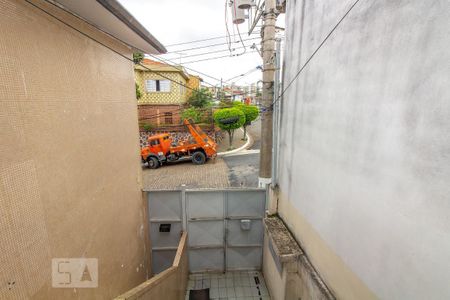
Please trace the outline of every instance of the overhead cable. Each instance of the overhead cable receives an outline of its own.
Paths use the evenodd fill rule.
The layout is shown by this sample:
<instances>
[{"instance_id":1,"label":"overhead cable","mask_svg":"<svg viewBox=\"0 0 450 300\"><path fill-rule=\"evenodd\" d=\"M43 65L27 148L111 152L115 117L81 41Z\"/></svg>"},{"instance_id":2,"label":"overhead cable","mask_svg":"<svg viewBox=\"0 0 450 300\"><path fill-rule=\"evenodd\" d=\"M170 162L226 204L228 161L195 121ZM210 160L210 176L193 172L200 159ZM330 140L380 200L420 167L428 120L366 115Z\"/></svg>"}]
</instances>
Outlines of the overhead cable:
<instances>
[{"instance_id":1,"label":"overhead cable","mask_svg":"<svg viewBox=\"0 0 450 300\"><path fill-rule=\"evenodd\" d=\"M213 40L218 39L222 39L227 37L227 35L223 36L221 36L208 38L204 39L190 41L184 42L173 44L165 45L165 47L171 47L181 45L196 43L200 42ZM258 31L256 32L252 33L255 34L259 33L259 31ZM235 35L237 35L236 33Z\"/></svg>"},{"instance_id":2,"label":"overhead cable","mask_svg":"<svg viewBox=\"0 0 450 300\"><path fill-rule=\"evenodd\" d=\"M169 54L177 52L183 52L187 51L200 49L205 48L213 47L222 45L226 45L229 43L216 43L218 44L213 44L202 46L185 49L170 51L165 54ZM253 38L244 39L241 41L246 41L258 39L262 39L259 37L255 37ZM240 43L240 41L239 41L235 43Z\"/></svg>"},{"instance_id":3,"label":"overhead cable","mask_svg":"<svg viewBox=\"0 0 450 300\"><path fill-rule=\"evenodd\" d=\"M37 5L33 3L29 0L25 0L27 3L60 22L70 28L84 36L108 49L126 60L134 63L133 59L128 57L109 46L105 44L86 33L69 24L60 18L54 15ZM149 71L158 75L161 77L166 79L179 85L191 90L197 90L191 87L184 84L180 83L173 79L164 75L160 72L153 70L142 64L138 62L137 66L138 65ZM120 41L122 40L114 36L113 37ZM49 3L52 4L49 0L44 0ZM61 10L62 8L56 6Z\"/></svg>"},{"instance_id":4,"label":"overhead cable","mask_svg":"<svg viewBox=\"0 0 450 300\"><path fill-rule=\"evenodd\" d=\"M230 55L215 57L205 59L197 60L193 61L183 62L183 64L187 64L199 62L213 60L225 58L231 58L238 57L242 56L242 54L240 55ZM250 51L243 54L257 53L257 51Z\"/></svg>"},{"instance_id":5,"label":"overhead cable","mask_svg":"<svg viewBox=\"0 0 450 300\"><path fill-rule=\"evenodd\" d=\"M191 55L189 55L181 57L181 59L186 59L184 58L199 56L211 54L223 52L226 52L230 50L228 49L223 49L221 50L213 51L200 53ZM241 49L245 47L234 47L236 48L231 48L231 50L232 52L237 49ZM249 47L253 45L251 45L244 45ZM173 59L177 59L175 58L170 58Z\"/></svg>"}]
</instances>

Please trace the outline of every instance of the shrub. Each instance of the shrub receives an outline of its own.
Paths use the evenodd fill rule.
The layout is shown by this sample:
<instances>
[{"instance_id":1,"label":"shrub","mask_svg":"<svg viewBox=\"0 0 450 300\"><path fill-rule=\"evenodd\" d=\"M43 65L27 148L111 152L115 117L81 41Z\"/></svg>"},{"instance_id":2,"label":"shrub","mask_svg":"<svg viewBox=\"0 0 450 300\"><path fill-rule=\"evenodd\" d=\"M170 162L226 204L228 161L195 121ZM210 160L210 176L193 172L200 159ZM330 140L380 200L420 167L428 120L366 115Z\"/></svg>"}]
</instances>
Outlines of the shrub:
<instances>
[{"instance_id":1,"label":"shrub","mask_svg":"<svg viewBox=\"0 0 450 300\"><path fill-rule=\"evenodd\" d=\"M144 123L143 122L142 127L145 131L151 131L153 129L153 125L148 123Z\"/></svg>"}]
</instances>

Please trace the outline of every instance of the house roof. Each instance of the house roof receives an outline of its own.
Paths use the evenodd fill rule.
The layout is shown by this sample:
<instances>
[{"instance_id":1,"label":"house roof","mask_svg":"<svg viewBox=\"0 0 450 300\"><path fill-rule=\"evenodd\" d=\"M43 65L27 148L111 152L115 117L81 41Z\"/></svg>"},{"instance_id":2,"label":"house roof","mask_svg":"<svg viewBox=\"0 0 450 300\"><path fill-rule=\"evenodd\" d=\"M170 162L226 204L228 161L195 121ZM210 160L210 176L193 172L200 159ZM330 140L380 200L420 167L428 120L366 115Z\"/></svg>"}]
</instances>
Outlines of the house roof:
<instances>
[{"instance_id":1,"label":"house roof","mask_svg":"<svg viewBox=\"0 0 450 300\"><path fill-rule=\"evenodd\" d=\"M175 72L180 73L181 76L186 80L188 80L190 75L186 72L182 66L175 66L159 62L145 58L142 62L141 64L145 66L146 67L140 66L142 65L135 65L135 70L148 71L148 70L144 67L151 69L149 70L154 70L158 72Z\"/></svg>"},{"instance_id":2,"label":"house roof","mask_svg":"<svg viewBox=\"0 0 450 300\"><path fill-rule=\"evenodd\" d=\"M146 29L118 2L114 0L53 0L54 3L58 4L67 11L76 15L100 30L101 30L124 42L133 48L144 53L155 54L160 54L168 52L163 45Z\"/></svg>"}]
</instances>

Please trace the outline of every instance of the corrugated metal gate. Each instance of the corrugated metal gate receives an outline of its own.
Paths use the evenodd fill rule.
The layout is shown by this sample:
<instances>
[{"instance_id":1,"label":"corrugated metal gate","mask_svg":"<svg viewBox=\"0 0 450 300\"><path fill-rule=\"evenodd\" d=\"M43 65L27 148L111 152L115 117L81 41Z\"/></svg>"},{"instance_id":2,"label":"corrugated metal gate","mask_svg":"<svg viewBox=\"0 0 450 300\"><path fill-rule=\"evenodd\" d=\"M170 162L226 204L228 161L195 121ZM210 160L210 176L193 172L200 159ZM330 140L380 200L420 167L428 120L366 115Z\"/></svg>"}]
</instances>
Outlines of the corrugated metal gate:
<instances>
[{"instance_id":1,"label":"corrugated metal gate","mask_svg":"<svg viewBox=\"0 0 450 300\"><path fill-rule=\"evenodd\" d=\"M262 263L263 229L262 220L264 216L266 203L266 192L262 189L236 189L216 190L210 189L165 191L148 191L148 202L150 222L150 236L152 244L152 254L153 272L158 273L169 267L173 260L180 236L180 232L184 229L188 231L189 258L190 272L241 270L261 269Z\"/></svg>"}]
</instances>

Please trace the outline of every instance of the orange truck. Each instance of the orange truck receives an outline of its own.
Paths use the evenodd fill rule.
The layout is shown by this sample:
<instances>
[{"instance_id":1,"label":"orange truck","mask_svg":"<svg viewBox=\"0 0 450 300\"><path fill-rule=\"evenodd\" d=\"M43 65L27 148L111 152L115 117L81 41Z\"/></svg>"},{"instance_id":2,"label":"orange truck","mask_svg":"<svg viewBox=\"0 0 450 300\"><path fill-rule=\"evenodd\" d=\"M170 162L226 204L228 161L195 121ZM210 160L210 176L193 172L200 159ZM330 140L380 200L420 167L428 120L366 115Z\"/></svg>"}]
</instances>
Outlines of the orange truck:
<instances>
[{"instance_id":1,"label":"orange truck","mask_svg":"<svg viewBox=\"0 0 450 300\"><path fill-rule=\"evenodd\" d=\"M155 169L168 162L174 162L184 158L190 158L194 164L199 165L204 164L208 158L215 158L217 154L216 149L216 143L204 133L202 129L197 125L192 123L185 119L183 122L188 129L192 137L188 143L174 143L168 133L161 134L150 136L148 139L148 146L141 149L141 157L143 162L147 162L149 168Z\"/></svg>"}]
</instances>

